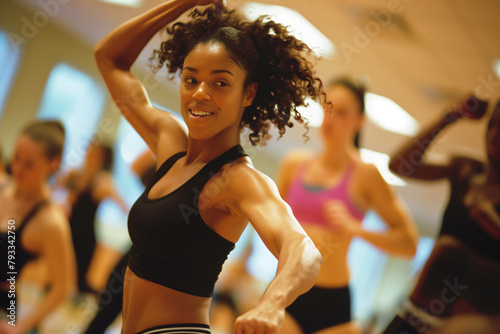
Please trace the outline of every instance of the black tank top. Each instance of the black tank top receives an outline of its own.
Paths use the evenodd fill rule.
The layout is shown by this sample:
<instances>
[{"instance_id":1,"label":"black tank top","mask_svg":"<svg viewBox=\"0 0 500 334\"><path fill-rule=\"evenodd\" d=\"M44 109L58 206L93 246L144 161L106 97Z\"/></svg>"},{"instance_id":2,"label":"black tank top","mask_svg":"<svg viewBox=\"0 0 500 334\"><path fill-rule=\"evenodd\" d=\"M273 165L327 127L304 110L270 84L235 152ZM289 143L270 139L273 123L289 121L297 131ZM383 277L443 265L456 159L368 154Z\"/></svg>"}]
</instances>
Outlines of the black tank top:
<instances>
[{"instance_id":1,"label":"black tank top","mask_svg":"<svg viewBox=\"0 0 500 334\"><path fill-rule=\"evenodd\" d=\"M155 174L143 193L130 210L128 221L128 228L132 243L129 258L129 267L137 276L172 289L193 295L204 297L210 297L213 293L214 286L227 256L234 247L234 243L224 238L208 227L201 217L198 206L198 202L201 191L210 178L218 172L222 166L241 157L246 155L241 146L238 144L208 163L195 175L180 187L165 196L153 200L147 197L151 188L173 165L180 158L184 156L186 152L176 154L165 161Z\"/></svg>"},{"instance_id":2,"label":"black tank top","mask_svg":"<svg viewBox=\"0 0 500 334\"><path fill-rule=\"evenodd\" d=\"M16 221L15 228L16 229L10 230L16 234L11 234L9 238L9 232L0 232L0 265L2 266L0 270L0 282L5 282L11 275L6 274L9 272L15 272L17 276L18 276L27 262L38 257L38 254L33 254L24 249L21 244L22 235L24 230L32 218L42 207L48 203L48 201L44 200L33 207L33 208L19 224ZM9 253L15 257L11 260L13 263L13 267L10 267L9 257L8 259ZM14 252L8 252L14 250ZM15 247L8 247L13 246Z\"/></svg>"},{"instance_id":3,"label":"black tank top","mask_svg":"<svg viewBox=\"0 0 500 334\"><path fill-rule=\"evenodd\" d=\"M71 216L69 220L71 229L77 236L81 233L88 234L94 232L94 222L96 214L98 207L98 203L95 202L92 197L92 189L90 183L84 190L79 193L77 198L75 202L72 206Z\"/></svg>"},{"instance_id":4,"label":"black tank top","mask_svg":"<svg viewBox=\"0 0 500 334\"><path fill-rule=\"evenodd\" d=\"M500 263L500 240L493 237L474 220L469 214L469 209L464 205L463 200L469 187L470 181L474 173L470 173L464 180L460 181L452 193L447 207L444 213L440 233L440 235L450 235L455 237L463 242L474 251L483 256L491 259ZM498 214L500 212L500 207L498 204L495 208Z\"/></svg>"}]
</instances>

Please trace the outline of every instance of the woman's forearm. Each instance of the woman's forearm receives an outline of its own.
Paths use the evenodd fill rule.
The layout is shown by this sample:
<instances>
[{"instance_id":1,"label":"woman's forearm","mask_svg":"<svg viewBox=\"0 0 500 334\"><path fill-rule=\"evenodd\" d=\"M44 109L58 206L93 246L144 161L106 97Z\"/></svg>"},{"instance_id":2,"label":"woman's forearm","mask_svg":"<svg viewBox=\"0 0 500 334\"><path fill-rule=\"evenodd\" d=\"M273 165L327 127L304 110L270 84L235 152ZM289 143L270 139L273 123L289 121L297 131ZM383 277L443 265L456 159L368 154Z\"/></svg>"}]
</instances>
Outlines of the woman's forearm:
<instances>
[{"instance_id":1,"label":"woman's forearm","mask_svg":"<svg viewBox=\"0 0 500 334\"><path fill-rule=\"evenodd\" d=\"M298 296L308 291L314 284L318 275L322 260L321 255L310 239L306 236L295 237L295 238L283 246L280 252L276 277L269 285L261 300L261 303L270 303L278 307L284 308L291 304Z\"/></svg>"},{"instance_id":2,"label":"woman's forearm","mask_svg":"<svg viewBox=\"0 0 500 334\"><path fill-rule=\"evenodd\" d=\"M422 164L424 154L437 135L448 125L457 119L445 116L432 124L415 138L413 138L394 154L391 157L389 165L390 170L400 175L410 177L409 173L420 165ZM410 169L408 164L410 164Z\"/></svg>"},{"instance_id":3,"label":"woman's forearm","mask_svg":"<svg viewBox=\"0 0 500 334\"><path fill-rule=\"evenodd\" d=\"M360 225L360 230L356 235L362 238L374 246L392 255L396 255L410 258L414 256L416 252L418 240L418 235L409 231L403 227L392 228L386 231L373 231L365 230Z\"/></svg>"},{"instance_id":4,"label":"woman's forearm","mask_svg":"<svg viewBox=\"0 0 500 334\"><path fill-rule=\"evenodd\" d=\"M110 60L119 68L128 71L146 45L158 31L176 19L187 10L192 7L191 1L182 0L172 0L156 7L126 22L115 29L95 45L96 58L104 57Z\"/></svg>"}]
</instances>

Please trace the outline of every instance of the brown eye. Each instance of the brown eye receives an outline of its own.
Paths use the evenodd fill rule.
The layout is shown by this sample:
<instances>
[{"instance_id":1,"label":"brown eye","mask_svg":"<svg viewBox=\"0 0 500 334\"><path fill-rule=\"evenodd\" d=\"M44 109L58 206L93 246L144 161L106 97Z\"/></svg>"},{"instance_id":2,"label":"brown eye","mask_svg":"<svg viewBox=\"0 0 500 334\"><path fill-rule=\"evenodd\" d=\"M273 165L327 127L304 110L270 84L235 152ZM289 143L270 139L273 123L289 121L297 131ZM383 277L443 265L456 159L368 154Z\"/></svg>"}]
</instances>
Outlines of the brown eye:
<instances>
[{"instance_id":1,"label":"brown eye","mask_svg":"<svg viewBox=\"0 0 500 334\"><path fill-rule=\"evenodd\" d=\"M215 85L219 87L224 87L228 86L228 83L227 83L223 81L217 81L216 83L215 81Z\"/></svg>"}]
</instances>

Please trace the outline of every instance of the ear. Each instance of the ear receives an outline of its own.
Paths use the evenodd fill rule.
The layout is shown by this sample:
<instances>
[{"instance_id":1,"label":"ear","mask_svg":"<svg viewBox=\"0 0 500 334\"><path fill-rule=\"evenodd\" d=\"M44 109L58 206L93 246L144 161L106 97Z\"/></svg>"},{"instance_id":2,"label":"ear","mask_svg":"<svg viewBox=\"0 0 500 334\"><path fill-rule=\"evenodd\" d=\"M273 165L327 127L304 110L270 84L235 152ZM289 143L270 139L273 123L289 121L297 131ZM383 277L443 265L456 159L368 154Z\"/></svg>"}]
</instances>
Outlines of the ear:
<instances>
[{"instance_id":1,"label":"ear","mask_svg":"<svg viewBox=\"0 0 500 334\"><path fill-rule=\"evenodd\" d=\"M252 104L257 92L258 86L259 85L255 82L248 85L245 90L243 97L243 106L246 107L251 105Z\"/></svg>"}]
</instances>

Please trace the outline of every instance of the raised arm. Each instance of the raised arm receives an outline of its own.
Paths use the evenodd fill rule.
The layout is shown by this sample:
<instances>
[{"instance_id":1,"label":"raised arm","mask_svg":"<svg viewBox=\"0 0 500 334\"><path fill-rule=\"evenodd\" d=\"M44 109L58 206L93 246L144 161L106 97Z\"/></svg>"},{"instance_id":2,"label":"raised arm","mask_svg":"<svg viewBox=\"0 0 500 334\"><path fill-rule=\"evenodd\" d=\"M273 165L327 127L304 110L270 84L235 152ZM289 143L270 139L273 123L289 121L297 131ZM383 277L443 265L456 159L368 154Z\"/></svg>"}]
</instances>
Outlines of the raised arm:
<instances>
[{"instance_id":1,"label":"raised arm","mask_svg":"<svg viewBox=\"0 0 500 334\"><path fill-rule=\"evenodd\" d=\"M284 318L285 308L293 302L297 297L310 289L314 284L318 274L321 263L321 255L294 217L290 208L280 197L276 186L272 180L255 170L248 169L242 171L238 178L242 184L238 185L239 193L235 195L239 200L236 210L242 215L247 217L267 247L278 260L278 266L276 275L256 307L239 317L236 322L234 334L248 333L276 333Z\"/></svg>"},{"instance_id":2,"label":"raised arm","mask_svg":"<svg viewBox=\"0 0 500 334\"><path fill-rule=\"evenodd\" d=\"M424 180L436 180L446 178L450 173L450 166L447 164L433 164L429 163L424 160L424 155L426 151L435 138L440 134L443 129L457 120L457 118L449 118L445 116L440 118L431 124L414 138L412 138L407 142L397 151L391 157L389 167L392 172L405 177Z\"/></svg>"},{"instance_id":3,"label":"raised arm","mask_svg":"<svg viewBox=\"0 0 500 334\"><path fill-rule=\"evenodd\" d=\"M391 156L389 167L393 172L402 176L416 179L427 180L434 180L451 177L454 166L451 163L447 164L432 164L424 161L424 155L429 146L444 128L464 117L466 118L477 119L483 116L487 108L487 102L479 100L473 96L463 101L458 105L445 113L441 118L431 124L426 128L415 138L413 138L400 149Z\"/></svg>"},{"instance_id":4,"label":"raised arm","mask_svg":"<svg viewBox=\"0 0 500 334\"><path fill-rule=\"evenodd\" d=\"M180 122L174 117L153 107L143 86L136 76L132 74L131 67L145 46L158 31L176 19L183 13L194 6L212 3L215 0L172 0L156 7L126 22L111 32L94 46L94 51L96 60L101 74L115 103L125 117L145 141L152 151L158 158L163 160L174 153L184 150L187 142L186 133ZM159 147L160 142L165 144Z\"/></svg>"}]
</instances>

